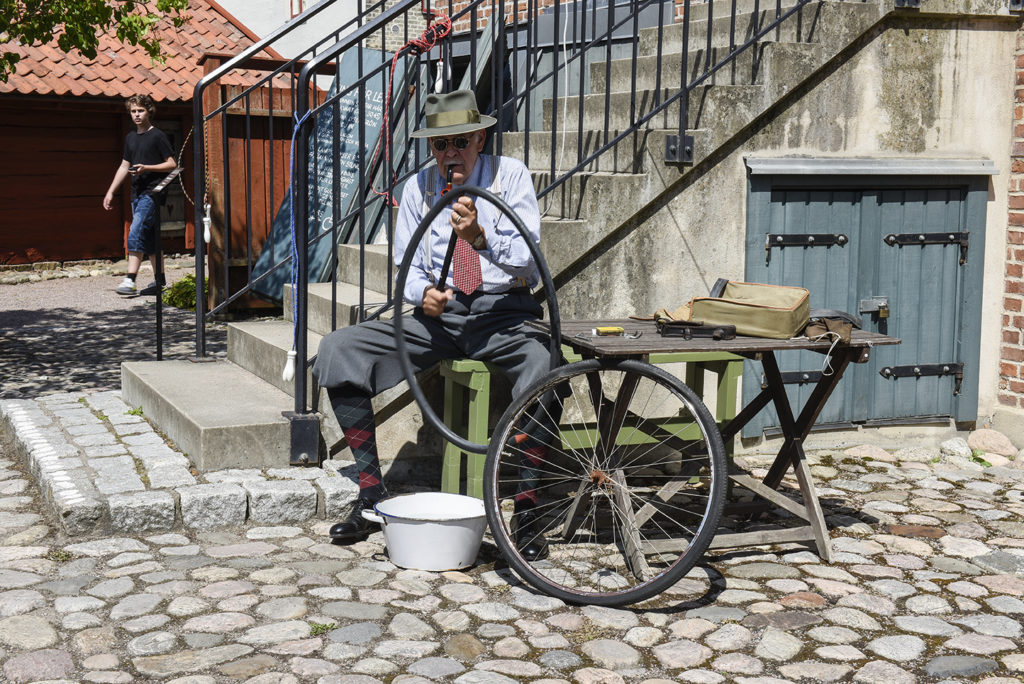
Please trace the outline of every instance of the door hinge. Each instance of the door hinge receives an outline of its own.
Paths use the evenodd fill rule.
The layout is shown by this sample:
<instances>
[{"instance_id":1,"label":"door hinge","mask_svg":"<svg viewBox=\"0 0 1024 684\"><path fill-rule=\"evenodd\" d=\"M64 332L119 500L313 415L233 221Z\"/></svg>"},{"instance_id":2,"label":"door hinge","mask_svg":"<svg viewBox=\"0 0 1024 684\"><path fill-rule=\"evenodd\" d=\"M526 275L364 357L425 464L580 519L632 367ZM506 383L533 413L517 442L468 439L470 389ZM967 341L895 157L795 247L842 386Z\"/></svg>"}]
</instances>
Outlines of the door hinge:
<instances>
[{"instance_id":1,"label":"door hinge","mask_svg":"<svg viewBox=\"0 0 1024 684\"><path fill-rule=\"evenodd\" d=\"M772 248L797 247L830 247L834 245L843 246L849 243L849 238L844 234L774 234L768 233L766 237L765 245L766 255L765 266L769 265Z\"/></svg>"},{"instance_id":2,"label":"door hinge","mask_svg":"<svg viewBox=\"0 0 1024 684\"><path fill-rule=\"evenodd\" d=\"M881 369L878 373L885 379L896 379L904 377L929 377L953 375L955 382L953 392L954 397L959 395L963 378L964 367L962 363L936 363L932 364L914 364L898 366L888 366Z\"/></svg>"},{"instance_id":3,"label":"door hinge","mask_svg":"<svg viewBox=\"0 0 1024 684\"><path fill-rule=\"evenodd\" d=\"M888 246L922 245L946 244L958 244L960 248L960 257L959 264L964 265L967 261L967 252L969 244L969 232L948 232L944 233L925 233L891 234L885 236L883 240Z\"/></svg>"}]
</instances>

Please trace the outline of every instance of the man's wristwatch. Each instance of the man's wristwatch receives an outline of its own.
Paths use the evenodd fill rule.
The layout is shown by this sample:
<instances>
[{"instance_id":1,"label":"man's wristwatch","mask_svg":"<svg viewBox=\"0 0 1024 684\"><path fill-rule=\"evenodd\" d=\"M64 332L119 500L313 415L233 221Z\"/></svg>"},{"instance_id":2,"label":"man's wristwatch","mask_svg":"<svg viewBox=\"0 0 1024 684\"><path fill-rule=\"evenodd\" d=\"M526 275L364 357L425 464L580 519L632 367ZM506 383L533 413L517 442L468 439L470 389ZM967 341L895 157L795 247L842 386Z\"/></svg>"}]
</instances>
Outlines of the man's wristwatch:
<instances>
[{"instance_id":1,"label":"man's wristwatch","mask_svg":"<svg viewBox=\"0 0 1024 684\"><path fill-rule=\"evenodd\" d=\"M473 249L479 251L485 249L487 245L485 235L482 229L470 244Z\"/></svg>"}]
</instances>

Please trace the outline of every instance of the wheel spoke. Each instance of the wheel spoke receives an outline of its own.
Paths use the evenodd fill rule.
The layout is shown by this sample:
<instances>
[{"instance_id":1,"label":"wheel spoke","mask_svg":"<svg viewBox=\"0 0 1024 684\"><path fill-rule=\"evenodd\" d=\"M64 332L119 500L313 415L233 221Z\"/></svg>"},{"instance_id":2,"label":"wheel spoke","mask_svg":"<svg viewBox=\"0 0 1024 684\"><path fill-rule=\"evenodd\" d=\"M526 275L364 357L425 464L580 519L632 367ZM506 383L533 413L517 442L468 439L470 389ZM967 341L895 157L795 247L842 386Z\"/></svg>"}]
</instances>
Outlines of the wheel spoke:
<instances>
[{"instance_id":1,"label":"wheel spoke","mask_svg":"<svg viewBox=\"0 0 1024 684\"><path fill-rule=\"evenodd\" d=\"M724 449L716 425L705 407L688 387L659 368L635 361L585 361L557 369L514 402L495 431L488 456L485 483L485 502L495 541L516 572L542 590L569 601L615 605L639 601L674 583L691 568L707 548L721 511L725 477ZM513 500L526 488L537 501L529 503L537 530L547 538L548 557L528 562L515 547ZM560 387L562 406L550 405L544 397ZM527 441L548 446L538 451L527 446Z\"/></svg>"}]
</instances>

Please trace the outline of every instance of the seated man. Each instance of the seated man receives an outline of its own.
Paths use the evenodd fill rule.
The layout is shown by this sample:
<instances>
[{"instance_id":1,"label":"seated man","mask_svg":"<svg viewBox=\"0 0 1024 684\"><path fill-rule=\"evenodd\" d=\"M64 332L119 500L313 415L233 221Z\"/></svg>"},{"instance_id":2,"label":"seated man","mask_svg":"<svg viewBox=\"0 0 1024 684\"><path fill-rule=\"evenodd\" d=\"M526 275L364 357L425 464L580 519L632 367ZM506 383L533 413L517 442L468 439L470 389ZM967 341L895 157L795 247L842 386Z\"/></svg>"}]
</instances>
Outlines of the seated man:
<instances>
[{"instance_id":1,"label":"seated man","mask_svg":"<svg viewBox=\"0 0 1024 684\"><path fill-rule=\"evenodd\" d=\"M488 128L497 120L479 113L473 92L458 91L426 97L426 127L411 134L415 138L427 138L436 162L405 184L396 227L394 261L400 266L407 249L416 249L402 296L417 308L403 318L403 333L412 367L418 372L446 359L470 358L496 364L512 381L516 397L550 369L548 339L526 323L543 315L530 293L540 277L528 246L509 218L490 203L467 196L451 198L451 211L441 211L419 244L409 244L414 231L444 190L449 170L453 185L472 185L489 189L511 207L526 226L536 244L540 239L540 217L534 186L528 170L519 160L482 154ZM377 526L360 515L386 495L377 455L371 397L398 384L404 377L398 357L393 321L374 320L334 331L322 340L312 374L325 389L359 468L360 495L349 518L331 527L330 536L335 542L348 543L365 539ZM523 483L516 495L516 545L528 560L546 555L546 542L535 528L536 478L534 468L544 458L544 446L531 446L523 460ZM453 287L436 288L452 231L459 237L451 267Z\"/></svg>"}]
</instances>

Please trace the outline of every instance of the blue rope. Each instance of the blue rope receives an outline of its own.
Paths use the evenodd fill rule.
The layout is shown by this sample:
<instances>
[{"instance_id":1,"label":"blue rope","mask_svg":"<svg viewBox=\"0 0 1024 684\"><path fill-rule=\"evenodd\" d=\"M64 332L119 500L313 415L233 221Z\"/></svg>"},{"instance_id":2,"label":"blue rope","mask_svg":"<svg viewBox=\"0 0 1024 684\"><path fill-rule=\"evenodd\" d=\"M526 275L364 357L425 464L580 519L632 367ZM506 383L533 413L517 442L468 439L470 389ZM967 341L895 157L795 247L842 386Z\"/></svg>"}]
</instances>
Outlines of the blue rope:
<instances>
[{"instance_id":1,"label":"blue rope","mask_svg":"<svg viewBox=\"0 0 1024 684\"><path fill-rule=\"evenodd\" d=\"M298 282L297 266L298 254L297 239L295 227L295 197L296 189L293 185L295 166L295 145L296 137L302 125L313 113L309 109L300 119L295 112L293 118L295 122L291 138L290 149L290 169L289 186L291 190L290 215L291 253L292 260L290 280L292 288L293 332L293 342L291 348L294 352L296 346L297 332L300 323L298 319L297 308L298 294L297 296Z\"/></svg>"}]
</instances>

